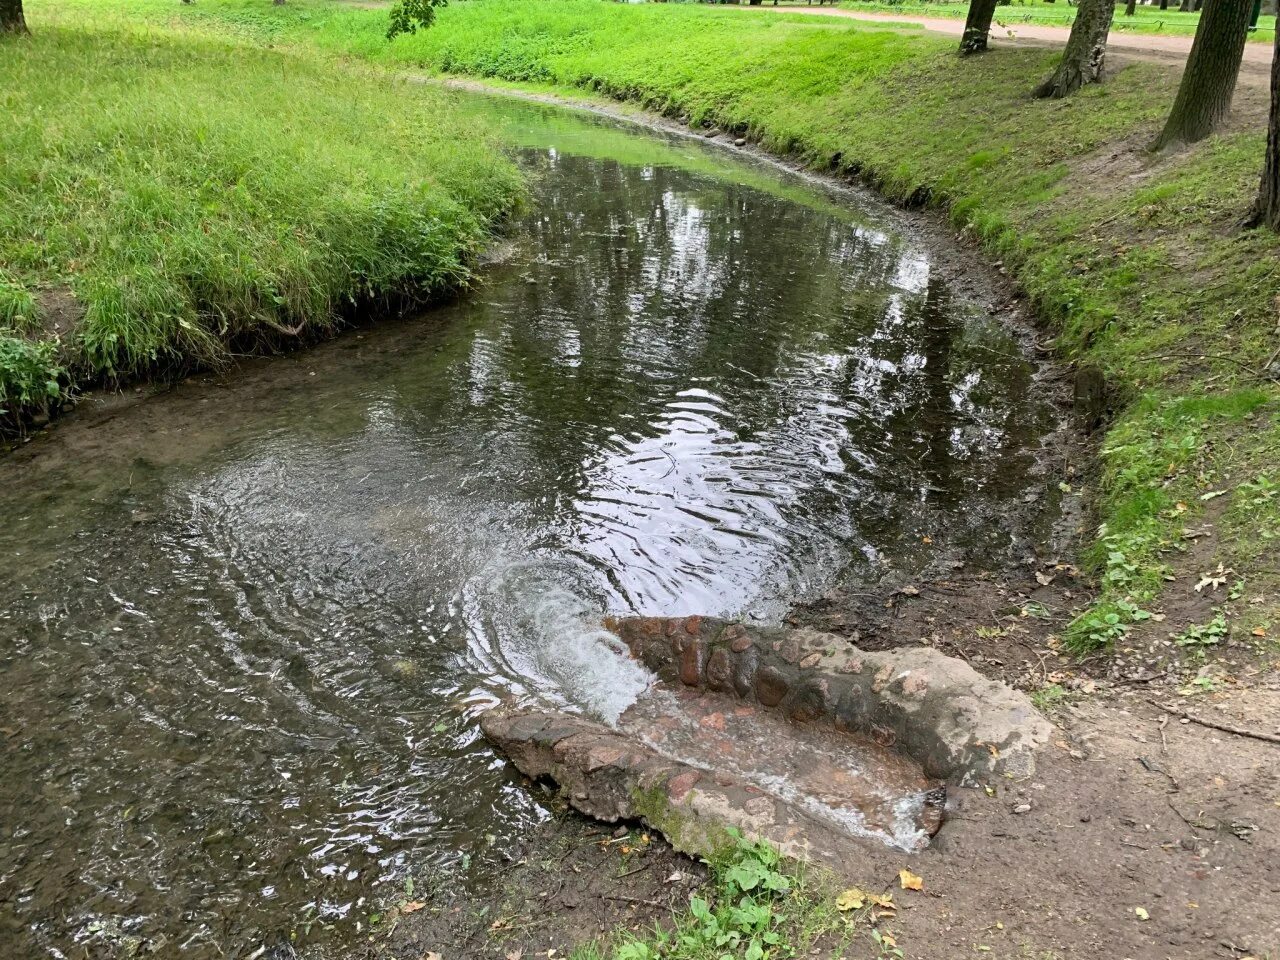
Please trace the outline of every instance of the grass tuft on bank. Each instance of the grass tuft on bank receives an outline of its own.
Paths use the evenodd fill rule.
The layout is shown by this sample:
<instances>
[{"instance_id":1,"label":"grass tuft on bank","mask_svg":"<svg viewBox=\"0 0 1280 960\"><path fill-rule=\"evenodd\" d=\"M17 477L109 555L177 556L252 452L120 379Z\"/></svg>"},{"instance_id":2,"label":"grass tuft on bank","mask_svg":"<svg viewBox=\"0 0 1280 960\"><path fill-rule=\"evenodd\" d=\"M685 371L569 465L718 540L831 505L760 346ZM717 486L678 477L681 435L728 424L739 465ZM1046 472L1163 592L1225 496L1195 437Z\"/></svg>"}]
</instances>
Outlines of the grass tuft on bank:
<instances>
[{"instance_id":1,"label":"grass tuft on bank","mask_svg":"<svg viewBox=\"0 0 1280 960\"><path fill-rule=\"evenodd\" d=\"M132 17L127 3L110 11L88 6L35 6L30 11L32 37L0 39L0 232L0 420L10 427L60 401L80 383L174 373L219 363L233 353L270 349L323 336L364 307L390 298L432 298L465 282L470 261L497 221L522 195L517 170L437 93L293 52L274 51L187 28L172 29Z\"/></svg>"}]
</instances>

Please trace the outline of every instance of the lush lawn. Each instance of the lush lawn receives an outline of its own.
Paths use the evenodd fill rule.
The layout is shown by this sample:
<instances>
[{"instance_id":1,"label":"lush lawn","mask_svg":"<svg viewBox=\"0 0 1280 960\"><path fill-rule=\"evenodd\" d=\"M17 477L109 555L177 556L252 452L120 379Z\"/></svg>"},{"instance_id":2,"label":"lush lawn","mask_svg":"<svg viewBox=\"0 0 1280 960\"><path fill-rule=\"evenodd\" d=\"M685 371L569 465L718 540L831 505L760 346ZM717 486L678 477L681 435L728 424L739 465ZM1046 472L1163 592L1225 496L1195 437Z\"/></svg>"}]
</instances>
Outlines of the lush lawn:
<instances>
[{"instance_id":1,"label":"lush lawn","mask_svg":"<svg viewBox=\"0 0 1280 960\"><path fill-rule=\"evenodd\" d=\"M36 412L82 382L215 364L233 350L269 349L327 332L358 308L382 297L430 297L466 281L469 259L521 192L516 170L434 92L349 70L294 52L271 51L230 39L138 23L124 3L106 13L97 5L30 4L32 38L0 40L0 326L0 418L12 426L20 412Z\"/></svg>"},{"instance_id":2,"label":"lush lawn","mask_svg":"<svg viewBox=\"0 0 1280 960\"><path fill-rule=\"evenodd\" d=\"M1179 12L1177 3L1171 1L1168 10L1161 11L1158 5L1137 7L1132 17L1125 15L1123 4L1118 5L1112 29L1126 32L1194 36L1200 16L1198 12ZM1014 0L997 8L995 19L997 25L1016 29L1018 24L1030 23L1069 27L1075 18L1075 7L1064 0L1049 2L1045 0ZM968 4L964 2L905 0L901 3L881 2L877 0L843 0L839 6L848 10L963 19L967 16ZM1249 35L1251 40L1270 43L1274 38L1275 15L1264 15L1259 18L1258 30Z\"/></svg>"}]
</instances>

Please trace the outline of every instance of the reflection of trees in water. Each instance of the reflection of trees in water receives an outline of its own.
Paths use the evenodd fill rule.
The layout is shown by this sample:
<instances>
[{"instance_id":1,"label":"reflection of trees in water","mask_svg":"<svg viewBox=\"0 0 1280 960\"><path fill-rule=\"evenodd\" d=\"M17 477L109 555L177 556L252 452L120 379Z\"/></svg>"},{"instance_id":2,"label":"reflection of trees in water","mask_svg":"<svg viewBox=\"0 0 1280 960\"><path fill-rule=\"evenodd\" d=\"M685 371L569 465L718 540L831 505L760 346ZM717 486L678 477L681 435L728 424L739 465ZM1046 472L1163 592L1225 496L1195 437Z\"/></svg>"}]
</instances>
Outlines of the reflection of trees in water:
<instances>
[{"instance_id":1,"label":"reflection of trees in water","mask_svg":"<svg viewBox=\"0 0 1280 960\"><path fill-rule=\"evenodd\" d=\"M452 412L438 408L443 397L412 396L411 402L424 429L458 431L457 445L471 443L477 428L493 439L497 475L519 475L522 485L577 498L599 482L602 455L618 470L626 454L671 432L668 410L678 391L697 384L718 396L718 422L794 470L807 513L847 527L854 498L862 533L879 542L894 538L903 509L953 511L975 492L1007 494L1016 475L1007 458L1035 427L1026 408L1029 371L1006 336L983 322L967 322L927 260L897 239L752 190L696 178L680 171L544 155L539 202L525 225L533 262L505 269L478 297L493 305L463 360L432 378L428 391L446 391Z\"/></svg>"}]
</instances>

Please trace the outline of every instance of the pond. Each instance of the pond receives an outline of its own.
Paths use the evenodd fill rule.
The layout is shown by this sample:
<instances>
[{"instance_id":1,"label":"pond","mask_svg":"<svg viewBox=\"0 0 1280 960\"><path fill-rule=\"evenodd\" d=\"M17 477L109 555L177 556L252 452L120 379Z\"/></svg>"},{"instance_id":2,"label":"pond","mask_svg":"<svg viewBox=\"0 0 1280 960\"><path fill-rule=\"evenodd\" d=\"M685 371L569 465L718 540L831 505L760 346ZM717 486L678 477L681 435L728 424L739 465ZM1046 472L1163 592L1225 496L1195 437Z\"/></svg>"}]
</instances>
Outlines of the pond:
<instances>
[{"instance_id":1,"label":"pond","mask_svg":"<svg viewBox=\"0 0 1280 960\"><path fill-rule=\"evenodd\" d=\"M830 189L702 143L540 106L472 98L478 123L499 129L531 173L534 196L501 261L486 267L468 295L422 316L357 330L314 350L191 381L104 418L72 420L0 466L0 714L5 776L0 791L0 943L6 956L122 956L139 947L182 958L245 956L265 943L338 944L405 883L456 871L548 815L542 802L480 737L475 716L498 696L527 693L613 720L650 681L600 626L604 614L731 615L772 622L843 577L866 580L923 567L943 546L973 564L999 564L1018 551L1014 506L1041 492L1040 443L1056 423L1019 339L951 283L899 216L856 193Z\"/></svg>"}]
</instances>

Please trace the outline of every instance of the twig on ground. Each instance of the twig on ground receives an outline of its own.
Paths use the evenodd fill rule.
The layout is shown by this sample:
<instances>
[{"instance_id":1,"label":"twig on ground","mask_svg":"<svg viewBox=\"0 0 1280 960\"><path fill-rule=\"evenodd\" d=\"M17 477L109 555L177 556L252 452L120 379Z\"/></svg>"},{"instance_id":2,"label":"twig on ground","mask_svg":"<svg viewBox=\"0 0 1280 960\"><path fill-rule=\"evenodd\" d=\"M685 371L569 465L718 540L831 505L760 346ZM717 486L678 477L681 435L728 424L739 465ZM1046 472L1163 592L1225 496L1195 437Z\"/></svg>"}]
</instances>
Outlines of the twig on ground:
<instances>
[{"instance_id":1,"label":"twig on ground","mask_svg":"<svg viewBox=\"0 0 1280 960\"><path fill-rule=\"evenodd\" d=\"M1162 704L1152 699L1149 703L1166 712L1180 717L1192 723L1212 729L1238 736L1254 739L1274 744L1280 745L1280 736L1259 731L1248 730L1195 716L1179 708Z\"/></svg>"},{"instance_id":2,"label":"twig on ground","mask_svg":"<svg viewBox=\"0 0 1280 960\"><path fill-rule=\"evenodd\" d=\"M655 900L639 898L618 894L605 894L604 898L609 900L618 901L639 905L644 905L660 909L665 905Z\"/></svg>"}]
</instances>

